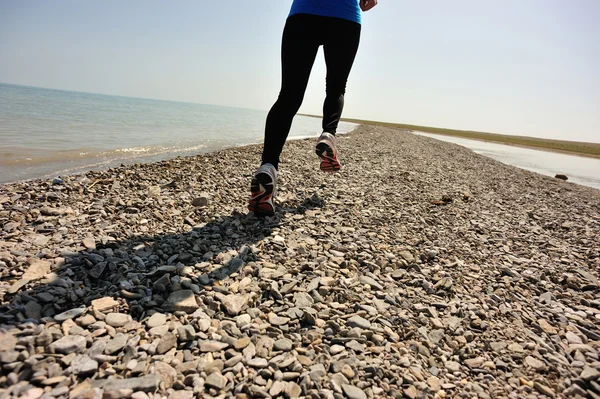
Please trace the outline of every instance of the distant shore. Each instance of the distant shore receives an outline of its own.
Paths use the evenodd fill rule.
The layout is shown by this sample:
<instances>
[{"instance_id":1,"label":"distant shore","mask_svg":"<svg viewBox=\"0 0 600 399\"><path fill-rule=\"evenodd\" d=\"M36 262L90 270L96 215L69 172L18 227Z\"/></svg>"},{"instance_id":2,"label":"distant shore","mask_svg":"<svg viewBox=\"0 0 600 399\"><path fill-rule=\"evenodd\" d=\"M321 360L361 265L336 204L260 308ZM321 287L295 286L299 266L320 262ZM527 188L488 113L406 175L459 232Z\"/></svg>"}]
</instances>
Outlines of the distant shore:
<instances>
[{"instance_id":1,"label":"distant shore","mask_svg":"<svg viewBox=\"0 0 600 399\"><path fill-rule=\"evenodd\" d=\"M529 148L575 155L596 158L600 158L600 143L591 143L538 138L523 136L517 136L464 130L448 129L433 127L414 125L346 118L342 118L342 121L366 125L370 125L405 129L415 131L470 139ZM316 115L300 114L306 116L320 118Z\"/></svg>"}]
</instances>

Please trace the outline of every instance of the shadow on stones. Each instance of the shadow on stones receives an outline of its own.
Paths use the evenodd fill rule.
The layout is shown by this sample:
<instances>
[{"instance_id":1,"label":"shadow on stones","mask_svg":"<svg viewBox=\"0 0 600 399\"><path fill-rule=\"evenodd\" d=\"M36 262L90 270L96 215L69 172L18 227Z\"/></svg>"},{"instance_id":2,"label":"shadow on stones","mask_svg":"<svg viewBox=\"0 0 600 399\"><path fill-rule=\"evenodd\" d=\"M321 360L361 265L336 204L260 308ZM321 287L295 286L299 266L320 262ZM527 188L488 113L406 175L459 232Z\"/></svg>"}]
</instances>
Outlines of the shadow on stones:
<instances>
[{"instance_id":1,"label":"shadow on stones","mask_svg":"<svg viewBox=\"0 0 600 399\"><path fill-rule=\"evenodd\" d=\"M280 205L273 217L258 218L253 215L235 212L230 215L217 216L201 226L180 234L142 235L125 240L101 243L94 249L64 254L65 264L54 272L55 276L35 282L33 288L5 294L4 305L0 307L0 326L19 325L29 322L36 324L42 318L52 318L61 313L73 309L80 314L96 299L107 297L123 298L128 302L129 313L134 320L141 321L150 309L165 310L162 306L172 292L187 289L199 294L207 288L226 291L217 283L240 271L248 263L257 259L251 248L272 233L273 229L286 223L285 216L289 214L304 214L307 210L324 207L324 201L316 194L301 201L288 201ZM215 304L203 304L214 309Z\"/></svg>"}]
</instances>

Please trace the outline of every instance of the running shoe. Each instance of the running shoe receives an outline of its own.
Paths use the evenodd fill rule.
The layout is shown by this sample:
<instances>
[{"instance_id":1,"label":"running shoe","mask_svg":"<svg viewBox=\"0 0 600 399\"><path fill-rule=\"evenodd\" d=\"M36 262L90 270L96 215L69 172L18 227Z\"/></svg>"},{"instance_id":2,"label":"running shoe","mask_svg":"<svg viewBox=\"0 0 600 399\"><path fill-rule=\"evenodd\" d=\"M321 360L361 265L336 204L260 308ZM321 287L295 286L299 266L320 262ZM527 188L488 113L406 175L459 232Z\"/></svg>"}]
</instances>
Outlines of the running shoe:
<instances>
[{"instance_id":1,"label":"running shoe","mask_svg":"<svg viewBox=\"0 0 600 399\"><path fill-rule=\"evenodd\" d=\"M335 145L335 136L330 133L325 132L321 134L321 135L316 146L316 152L317 156L321 159L320 168L322 171L329 172L335 172L340 170L341 165L338 159L337 151Z\"/></svg>"},{"instance_id":2,"label":"running shoe","mask_svg":"<svg viewBox=\"0 0 600 399\"><path fill-rule=\"evenodd\" d=\"M251 184L251 195L248 206L248 210L253 212L257 215L264 216L273 216L275 208L273 201L276 194L277 170L272 164L268 163L260 166L253 178Z\"/></svg>"}]
</instances>

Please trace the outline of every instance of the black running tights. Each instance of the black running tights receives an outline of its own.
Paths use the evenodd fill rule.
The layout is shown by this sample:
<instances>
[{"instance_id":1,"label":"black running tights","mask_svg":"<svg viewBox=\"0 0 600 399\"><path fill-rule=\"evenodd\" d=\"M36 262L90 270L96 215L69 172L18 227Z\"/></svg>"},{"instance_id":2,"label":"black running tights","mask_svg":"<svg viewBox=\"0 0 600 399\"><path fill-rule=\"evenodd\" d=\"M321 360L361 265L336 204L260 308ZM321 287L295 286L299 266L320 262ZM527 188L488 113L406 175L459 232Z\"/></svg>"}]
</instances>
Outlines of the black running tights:
<instances>
[{"instance_id":1,"label":"black running tights","mask_svg":"<svg viewBox=\"0 0 600 399\"><path fill-rule=\"evenodd\" d=\"M301 106L311 71L318 49L322 44L327 69L326 80L326 97L324 102L322 127L324 132L335 134L343 109L346 83L359 46L361 25L344 19L304 14L296 14L289 17L284 28L281 53L282 71L282 80L281 89L277 100L269 112L266 123L262 163L272 163L277 169L280 155L290 130L293 118Z\"/></svg>"}]
</instances>

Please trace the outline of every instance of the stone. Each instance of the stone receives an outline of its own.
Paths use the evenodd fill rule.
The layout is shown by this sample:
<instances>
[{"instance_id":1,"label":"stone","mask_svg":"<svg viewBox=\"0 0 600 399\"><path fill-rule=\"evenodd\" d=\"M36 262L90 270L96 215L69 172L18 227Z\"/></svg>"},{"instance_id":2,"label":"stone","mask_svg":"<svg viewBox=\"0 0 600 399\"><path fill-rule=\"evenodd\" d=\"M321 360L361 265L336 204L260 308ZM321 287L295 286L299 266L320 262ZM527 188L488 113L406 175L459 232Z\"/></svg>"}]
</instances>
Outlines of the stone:
<instances>
[{"instance_id":1,"label":"stone","mask_svg":"<svg viewBox=\"0 0 600 399\"><path fill-rule=\"evenodd\" d=\"M117 333L114 338L109 341L106 345L104 352L105 354L112 355L117 353L121 351L126 345L130 335L119 333Z\"/></svg>"},{"instance_id":2,"label":"stone","mask_svg":"<svg viewBox=\"0 0 600 399\"><path fill-rule=\"evenodd\" d=\"M282 351L287 352L291 351L292 347L293 347L293 343L291 340L287 339L281 339L274 342L274 349L278 351Z\"/></svg>"},{"instance_id":3,"label":"stone","mask_svg":"<svg viewBox=\"0 0 600 399\"><path fill-rule=\"evenodd\" d=\"M336 355L344 351L345 349L345 347L340 345L335 344L330 347L330 351L329 351L331 355Z\"/></svg>"},{"instance_id":4,"label":"stone","mask_svg":"<svg viewBox=\"0 0 600 399\"><path fill-rule=\"evenodd\" d=\"M284 391L286 385L284 382L280 381L274 381L269 390L269 394L274 397L278 396L280 393Z\"/></svg>"},{"instance_id":5,"label":"stone","mask_svg":"<svg viewBox=\"0 0 600 399\"><path fill-rule=\"evenodd\" d=\"M86 237L82 242L85 248L90 249L96 249L96 243L94 238L92 237Z\"/></svg>"},{"instance_id":6,"label":"stone","mask_svg":"<svg viewBox=\"0 0 600 399\"><path fill-rule=\"evenodd\" d=\"M546 292L540 295L540 302L543 303L550 305L552 301L552 293L550 292Z\"/></svg>"},{"instance_id":7,"label":"stone","mask_svg":"<svg viewBox=\"0 0 600 399\"><path fill-rule=\"evenodd\" d=\"M524 349L520 344L516 343L512 343L508 345L508 349L513 352L519 353L523 353L524 351Z\"/></svg>"},{"instance_id":8,"label":"stone","mask_svg":"<svg viewBox=\"0 0 600 399\"><path fill-rule=\"evenodd\" d=\"M132 320L130 316L126 314L120 313L113 313L106 314L105 323L112 327L119 328L117 327L122 327L130 321Z\"/></svg>"},{"instance_id":9,"label":"stone","mask_svg":"<svg viewBox=\"0 0 600 399\"><path fill-rule=\"evenodd\" d=\"M70 364L71 372L77 375L85 376L94 374L98 369L98 362L92 359L86 355L78 355L73 358Z\"/></svg>"},{"instance_id":10,"label":"stone","mask_svg":"<svg viewBox=\"0 0 600 399\"><path fill-rule=\"evenodd\" d=\"M98 384L98 387L102 388L106 391L129 389L133 391L154 392L157 390L161 381L159 376L156 374L151 374L140 377L122 379L112 378L105 380L93 381Z\"/></svg>"},{"instance_id":11,"label":"stone","mask_svg":"<svg viewBox=\"0 0 600 399\"><path fill-rule=\"evenodd\" d=\"M454 361L447 361L445 364L446 369L450 372L452 373L460 371L461 367L459 363Z\"/></svg>"},{"instance_id":12,"label":"stone","mask_svg":"<svg viewBox=\"0 0 600 399\"><path fill-rule=\"evenodd\" d=\"M545 368L547 368L546 367L545 363L531 356L527 356L525 359L525 363L530 367L536 370L541 370Z\"/></svg>"},{"instance_id":13,"label":"stone","mask_svg":"<svg viewBox=\"0 0 600 399\"><path fill-rule=\"evenodd\" d=\"M167 364L161 361L153 362L154 373L159 376L160 380L165 384L165 389L171 388L177 379L177 372L174 368Z\"/></svg>"},{"instance_id":14,"label":"stone","mask_svg":"<svg viewBox=\"0 0 600 399\"><path fill-rule=\"evenodd\" d=\"M291 319L287 317L282 317L278 316L274 313L270 313L268 316L269 323L275 326L279 326L287 324Z\"/></svg>"},{"instance_id":15,"label":"stone","mask_svg":"<svg viewBox=\"0 0 600 399\"><path fill-rule=\"evenodd\" d=\"M193 391L189 390L175 390L177 391L173 391L169 396L169 399L191 399L195 398L195 395Z\"/></svg>"},{"instance_id":16,"label":"stone","mask_svg":"<svg viewBox=\"0 0 600 399\"><path fill-rule=\"evenodd\" d=\"M250 324L252 320L250 315L246 314L241 314L243 315L239 315L236 319L236 324L238 328L241 328L245 326Z\"/></svg>"},{"instance_id":17,"label":"stone","mask_svg":"<svg viewBox=\"0 0 600 399\"><path fill-rule=\"evenodd\" d=\"M248 360L246 364L250 367L257 368L264 368L268 366L268 362L266 359L262 358L255 358Z\"/></svg>"},{"instance_id":18,"label":"stone","mask_svg":"<svg viewBox=\"0 0 600 399\"><path fill-rule=\"evenodd\" d=\"M146 322L147 327L150 328L158 327L164 325L167 321L167 319L165 315L161 313L154 313Z\"/></svg>"},{"instance_id":19,"label":"stone","mask_svg":"<svg viewBox=\"0 0 600 399\"><path fill-rule=\"evenodd\" d=\"M229 344L225 343L226 342L212 341L204 341L200 342L200 351L203 352L219 352L229 347Z\"/></svg>"},{"instance_id":20,"label":"stone","mask_svg":"<svg viewBox=\"0 0 600 399\"><path fill-rule=\"evenodd\" d=\"M571 331L567 331L565 335L565 336L567 340L570 344L583 344L583 342L580 336L575 333Z\"/></svg>"},{"instance_id":21,"label":"stone","mask_svg":"<svg viewBox=\"0 0 600 399\"><path fill-rule=\"evenodd\" d=\"M185 342L192 341L194 340L196 332L193 326L188 324L183 326L178 327L177 331L179 339L180 340Z\"/></svg>"},{"instance_id":22,"label":"stone","mask_svg":"<svg viewBox=\"0 0 600 399\"><path fill-rule=\"evenodd\" d=\"M302 390L300 386L294 382L288 382L286 385L285 390L285 394L291 399L299 398L302 394Z\"/></svg>"},{"instance_id":23,"label":"stone","mask_svg":"<svg viewBox=\"0 0 600 399\"><path fill-rule=\"evenodd\" d=\"M415 386L411 386L409 387L404 389L404 396L408 398L409 399L416 399L418 395L418 392Z\"/></svg>"},{"instance_id":24,"label":"stone","mask_svg":"<svg viewBox=\"0 0 600 399\"><path fill-rule=\"evenodd\" d=\"M156 348L156 353L160 354L164 354L176 347L177 343L177 339L175 335L170 332L168 332L162 336Z\"/></svg>"},{"instance_id":25,"label":"stone","mask_svg":"<svg viewBox=\"0 0 600 399\"><path fill-rule=\"evenodd\" d=\"M580 375L580 378L584 380L585 381L599 381L600 379L600 371L597 369L590 367L586 366L583 370Z\"/></svg>"},{"instance_id":26,"label":"stone","mask_svg":"<svg viewBox=\"0 0 600 399\"><path fill-rule=\"evenodd\" d=\"M365 284L370 286L375 289L379 290L383 290L383 286L373 278L366 276L360 276L359 281L361 284Z\"/></svg>"},{"instance_id":27,"label":"stone","mask_svg":"<svg viewBox=\"0 0 600 399\"><path fill-rule=\"evenodd\" d=\"M75 353L84 351L87 345L85 337L77 335L72 335L68 336L65 336L54 342L49 346L55 353L66 354Z\"/></svg>"},{"instance_id":28,"label":"stone","mask_svg":"<svg viewBox=\"0 0 600 399\"><path fill-rule=\"evenodd\" d=\"M119 305L119 303L111 297L104 297L98 299L92 300L91 305L93 310L97 312L101 312L102 313L117 308Z\"/></svg>"},{"instance_id":29,"label":"stone","mask_svg":"<svg viewBox=\"0 0 600 399\"><path fill-rule=\"evenodd\" d=\"M167 300L162 306L163 309L173 312L180 311L188 313L192 313L198 309L199 307L194 294L192 290L182 290L171 293Z\"/></svg>"},{"instance_id":30,"label":"stone","mask_svg":"<svg viewBox=\"0 0 600 399\"><path fill-rule=\"evenodd\" d=\"M348 319L346 323L349 327L357 327L363 329L370 329L371 327L371 323L367 320L363 318L360 316L356 315Z\"/></svg>"},{"instance_id":31,"label":"stone","mask_svg":"<svg viewBox=\"0 0 600 399\"><path fill-rule=\"evenodd\" d=\"M17 344L18 340L16 337L9 333L5 333L1 331L0 332L0 352L2 352L14 349L14 346Z\"/></svg>"},{"instance_id":32,"label":"stone","mask_svg":"<svg viewBox=\"0 0 600 399\"><path fill-rule=\"evenodd\" d=\"M208 205L209 204L210 196L208 193L201 193L200 195L192 200L192 205L195 207L204 207Z\"/></svg>"},{"instance_id":33,"label":"stone","mask_svg":"<svg viewBox=\"0 0 600 399\"><path fill-rule=\"evenodd\" d=\"M295 306L300 308L303 307L311 307L314 303L314 301L312 297L306 292L298 292L294 294L294 300Z\"/></svg>"},{"instance_id":34,"label":"stone","mask_svg":"<svg viewBox=\"0 0 600 399\"><path fill-rule=\"evenodd\" d=\"M21 280L33 281L41 279L46 277L51 271L51 263L44 260L39 260L37 259L32 261L30 265L23 275Z\"/></svg>"},{"instance_id":35,"label":"stone","mask_svg":"<svg viewBox=\"0 0 600 399\"><path fill-rule=\"evenodd\" d=\"M352 399L367 399L367 396L363 390L353 385L348 384L344 384L343 383L342 388L347 398Z\"/></svg>"},{"instance_id":36,"label":"stone","mask_svg":"<svg viewBox=\"0 0 600 399\"><path fill-rule=\"evenodd\" d=\"M411 252L407 251L401 251L399 254L405 261L409 263L413 263L415 261L414 257Z\"/></svg>"},{"instance_id":37,"label":"stone","mask_svg":"<svg viewBox=\"0 0 600 399\"><path fill-rule=\"evenodd\" d=\"M251 339L248 337L243 337L239 339L234 343L234 347L236 350L240 350L245 348L251 343Z\"/></svg>"},{"instance_id":38,"label":"stone","mask_svg":"<svg viewBox=\"0 0 600 399\"><path fill-rule=\"evenodd\" d=\"M241 311L248 303L249 299L246 295L239 295L231 294L225 296L221 298L221 302L227 312L231 316L237 316Z\"/></svg>"},{"instance_id":39,"label":"stone","mask_svg":"<svg viewBox=\"0 0 600 399\"><path fill-rule=\"evenodd\" d=\"M39 320L41 317L42 306L36 302L32 301L29 301L25 306L25 314L27 318L35 320Z\"/></svg>"},{"instance_id":40,"label":"stone","mask_svg":"<svg viewBox=\"0 0 600 399\"><path fill-rule=\"evenodd\" d=\"M20 397L20 399L37 399L41 397L44 393L44 389L40 388L30 388L25 391Z\"/></svg>"},{"instance_id":41,"label":"stone","mask_svg":"<svg viewBox=\"0 0 600 399\"><path fill-rule=\"evenodd\" d=\"M207 377L204 384L218 389L223 389L226 385L228 381L226 377L225 377L221 374L222 373L214 372Z\"/></svg>"},{"instance_id":42,"label":"stone","mask_svg":"<svg viewBox=\"0 0 600 399\"><path fill-rule=\"evenodd\" d=\"M133 393L133 389L116 389L114 390L105 390L102 394L102 399L121 399L130 398L130 397Z\"/></svg>"},{"instance_id":43,"label":"stone","mask_svg":"<svg viewBox=\"0 0 600 399\"><path fill-rule=\"evenodd\" d=\"M541 327L543 331L549 334L554 335L558 334L558 330L551 325L544 319L538 319L538 323L540 327Z\"/></svg>"},{"instance_id":44,"label":"stone","mask_svg":"<svg viewBox=\"0 0 600 399\"><path fill-rule=\"evenodd\" d=\"M466 359L464 362L468 367L473 368L480 368L484 362L486 360L482 357L476 357L478 358L474 358Z\"/></svg>"},{"instance_id":45,"label":"stone","mask_svg":"<svg viewBox=\"0 0 600 399\"><path fill-rule=\"evenodd\" d=\"M84 313L86 309L84 308L74 308L61 313L53 317L57 321L62 322L66 320L72 319L79 316L83 313Z\"/></svg>"}]
</instances>

